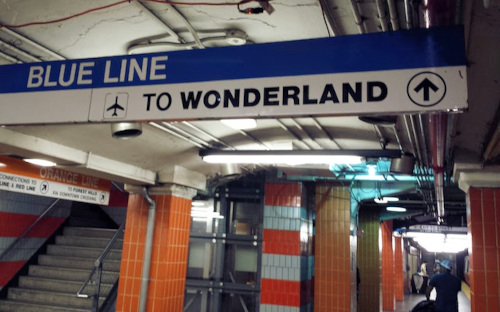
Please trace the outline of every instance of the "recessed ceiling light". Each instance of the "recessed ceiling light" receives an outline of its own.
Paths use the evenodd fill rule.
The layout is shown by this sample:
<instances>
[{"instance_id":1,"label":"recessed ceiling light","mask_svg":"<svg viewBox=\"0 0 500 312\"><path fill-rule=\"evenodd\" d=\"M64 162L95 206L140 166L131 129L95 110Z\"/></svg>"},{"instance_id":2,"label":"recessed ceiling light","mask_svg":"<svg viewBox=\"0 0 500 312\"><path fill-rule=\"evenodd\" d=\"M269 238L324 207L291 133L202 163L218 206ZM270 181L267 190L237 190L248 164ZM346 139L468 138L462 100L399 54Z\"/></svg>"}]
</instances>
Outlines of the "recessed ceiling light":
<instances>
[{"instance_id":1,"label":"recessed ceiling light","mask_svg":"<svg viewBox=\"0 0 500 312\"><path fill-rule=\"evenodd\" d=\"M256 121L253 119L222 119L221 122L230 127L237 130L251 129L256 127Z\"/></svg>"},{"instance_id":2,"label":"recessed ceiling light","mask_svg":"<svg viewBox=\"0 0 500 312\"><path fill-rule=\"evenodd\" d=\"M57 164L53 162L47 160L39 159L22 159L25 161L29 163L34 164L40 166L47 167L56 166Z\"/></svg>"}]
</instances>

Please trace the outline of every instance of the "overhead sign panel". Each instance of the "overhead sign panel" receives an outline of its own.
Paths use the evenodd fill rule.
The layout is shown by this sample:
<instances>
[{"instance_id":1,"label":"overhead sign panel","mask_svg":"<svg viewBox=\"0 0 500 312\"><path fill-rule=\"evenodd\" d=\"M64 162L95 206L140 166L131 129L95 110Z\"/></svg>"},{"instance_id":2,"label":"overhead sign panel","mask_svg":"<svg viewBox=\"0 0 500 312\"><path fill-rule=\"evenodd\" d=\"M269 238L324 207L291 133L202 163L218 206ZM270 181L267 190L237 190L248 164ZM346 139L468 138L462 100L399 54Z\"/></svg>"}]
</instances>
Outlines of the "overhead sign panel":
<instances>
[{"instance_id":1,"label":"overhead sign panel","mask_svg":"<svg viewBox=\"0 0 500 312\"><path fill-rule=\"evenodd\" d=\"M231 117L260 117L311 115L332 115L462 110L467 107L467 92L463 27L449 27L340 37L220 48L78 60L10 65L0 67L0 124L76 122L111 122L118 121L200 119Z\"/></svg>"},{"instance_id":2,"label":"overhead sign panel","mask_svg":"<svg viewBox=\"0 0 500 312\"><path fill-rule=\"evenodd\" d=\"M0 190L50 197L102 205L108 205L109 201L111 181L52 167L41 167L29 164L21 160L3 156L0 156Z\"/></svg>"}]
</instances>

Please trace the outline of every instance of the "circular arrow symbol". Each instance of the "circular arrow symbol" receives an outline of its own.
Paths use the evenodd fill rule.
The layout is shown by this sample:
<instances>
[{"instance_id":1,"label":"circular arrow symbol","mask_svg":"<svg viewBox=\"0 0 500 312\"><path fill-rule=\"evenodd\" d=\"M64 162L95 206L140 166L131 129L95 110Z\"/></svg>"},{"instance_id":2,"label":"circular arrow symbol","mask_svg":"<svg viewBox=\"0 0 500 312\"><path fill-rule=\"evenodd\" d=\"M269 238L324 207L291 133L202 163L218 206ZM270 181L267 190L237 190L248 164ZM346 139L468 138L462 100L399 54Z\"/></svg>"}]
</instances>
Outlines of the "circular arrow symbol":
<instances>
[{"instance_id":1,"label":"circular arrow symbol","mask_svg":"<svg viewBox=\"0 0 500 312\"><path fill-rule=\"evenodd\" d=\"M432 72L421 72L412 77L409 82L407 88L407 94L411 101L417 105L421 106L428 107L436 105L441 102L444 97L446 93L446 86L445 82L443 78L437 74Z\"/></svg>"}]
</instances>

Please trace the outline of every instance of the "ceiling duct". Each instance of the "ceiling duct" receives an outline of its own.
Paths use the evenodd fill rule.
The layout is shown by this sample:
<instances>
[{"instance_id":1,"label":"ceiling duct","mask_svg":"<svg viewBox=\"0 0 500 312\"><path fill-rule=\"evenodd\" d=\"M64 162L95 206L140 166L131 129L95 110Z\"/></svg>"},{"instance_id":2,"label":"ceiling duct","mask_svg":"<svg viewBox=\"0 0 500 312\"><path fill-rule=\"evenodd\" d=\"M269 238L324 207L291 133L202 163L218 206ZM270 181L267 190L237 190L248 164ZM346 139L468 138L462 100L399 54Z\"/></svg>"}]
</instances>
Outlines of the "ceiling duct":
<instances>
[{"instance_id":1,"label":"ceiling duct","mask_svg":"<svg viewBox=\"0 0 500 312\"><path fill-rule=\"evenodd\" d=\"M390 172L394 173L411 175L412 174L413 174L415 163L415 158L411 155L402 155L401 158L395 158L391 160Z\"/></svg>"}]
</instances>

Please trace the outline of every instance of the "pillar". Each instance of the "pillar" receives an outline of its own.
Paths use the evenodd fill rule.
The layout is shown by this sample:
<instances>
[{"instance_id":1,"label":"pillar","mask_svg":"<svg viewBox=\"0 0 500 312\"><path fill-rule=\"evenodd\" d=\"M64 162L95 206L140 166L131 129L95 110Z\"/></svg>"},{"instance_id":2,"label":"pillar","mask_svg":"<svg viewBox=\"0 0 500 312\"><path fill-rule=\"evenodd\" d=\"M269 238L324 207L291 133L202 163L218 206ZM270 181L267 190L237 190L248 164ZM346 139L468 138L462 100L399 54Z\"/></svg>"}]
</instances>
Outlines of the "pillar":
<instances>
[{"instance_id":1,"label":"pillar","mask_svg":"<svg viewBox=\"0 0 500 312\"><path fill-rule=\"evenodd\" d=\"M401 237L394 237L394 250L395 284L395 297L396 301L404 301L404 272L403 249L403 242Z\"/></svg>"},{"instance_id":2,"label":"pillar","mask_svg":"<svg viewBox=\"0 0 500 312\"><path fill-rule=\"evenodd\" d=\"M312 300L312 274L311 270L312 256L311 252L312 228L312 221L305 205L303 185L299 183L266 183L265 194L262 269L260 311L306 311Z\"/></svg>"},{"instance_id":3,"label":"pillar","mask_svg":"<svg viewBox=\"0 0 500 312\"><path fill-rule=\"evenodd\" d=\"M392 220L387 221L383 221L381 224L382 255L382 311L395 311L395 299L394 284L395 280L394 275L394 262L393 239L392 233L393 231L393 226Z\"/></svg>"},{"instance_id":4,"label":"pillar","mask_svg":"<svg viewBox=\"0 0 500 312\"><path fill-rule=\"evenodd\" d=\"M349 187L335 184L317 184L315 198L316 206L315 256L314 301L314 312L350 312L351 291L350 242L350 194Z\"/></svg>"},{"instance_id":5,"label":"pillar","mask_svg":"<svg viewBox=\"0 0 500 312\"><path fill-rule=\"evenodd\" d=\"M150 190L150 194L156 205L155 227L153 237L151 265L147 298L146 311L168 311L177 312L183 310L190 230L191 199L196 195L196 190L176 185L171 185L164 187L155 187ZM142 273L149 205L140 193L130 194L128 204L118 292L116 311L138 311L142 278Z\"/></svg>"},{"instance_id":6,"label":"pillar","mask_svg":"<svg viewBox=\"0 0 500 312\"><path fill-rule=\"evenodd\" d=\"M471 238L472 246L469 250L471 301L471 312L490 311L500 311L500 306L499 302L500 294L500 250L499 246L500 242L500 188L479 188L469 187L467 194L467 221L468 233Z\"/></svg>"},{"instance_id":7,"label":"pillar","mask_svg":"<svg viewBox=\"0 0 500 312\"><path fill-rule=\"evenodd\" d=\"M359 287L359 298L357 311L370 312L379 312L380 308L380 262L379 239L379 233L380 225L378 212L360 210L358 222L361 234L358 238L357 255L357 263L359 268L361 281Z\"/></svg>"}]
</instances>

